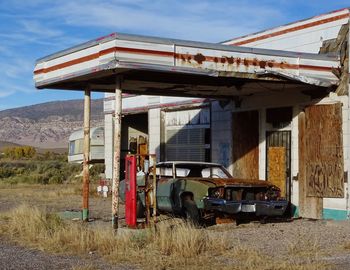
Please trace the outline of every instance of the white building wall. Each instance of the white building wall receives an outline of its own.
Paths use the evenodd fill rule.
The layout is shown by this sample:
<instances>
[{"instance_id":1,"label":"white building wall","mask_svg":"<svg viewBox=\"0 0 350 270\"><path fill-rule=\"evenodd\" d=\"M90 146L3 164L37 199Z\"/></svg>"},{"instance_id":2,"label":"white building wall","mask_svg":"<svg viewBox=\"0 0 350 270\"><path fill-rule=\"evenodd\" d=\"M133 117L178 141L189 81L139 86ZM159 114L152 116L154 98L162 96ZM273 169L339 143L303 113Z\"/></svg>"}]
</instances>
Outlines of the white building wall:
<instances>
[{"instance_id":1,"label":"white building wall","mask_svg":"<svg viewBox=\"0 0 350 270\"><path fill-rule=\"evenodd\" d=\"M318 53L323 41L326 40L332 39L337 36L341 25L348 23L349 9L343 9L338 11L325 14L308 19L275 28L269 29L268 30L238 38L223 43L225 44L234 45L262 48L268 49L285 50L301 52ZM239 44L243 42L245 44Z\"/></svg>"},{"instance_id":2,"label":"white building wall","mask_svg":"<svg viewBox=\"0 0 350 270\"><path fill-rule=\"evenodd\" d=\"M231 102L225 105L226 106L222 105L217 101L211 103L211 139L212 143L211 148L212 161L222 164L232 173L232 104Z\"/></svg>"},{"instance_id":3,"label":"white building wall","mask_svg":"<svg viewBox=\"0 0 350 270\"><path fill-rule=\"evenodd\" d=\"M157 162L160 161L160 157L161 131L161 127L160 123L161 119L161 111L160 107L155 109L150 109L148 112L148 122L149 142L149 153L152 154L156 154L157 160Z\"/></svg>"},{"instance_id":4,"label":"white building wall","mask_svg":"<svg viewBox=\"0 0 350 270\"><path fill-rule=\"evenodd\" d=\"M105 157L105 177L108 179L112 179L113 175L113 115L111 114L105 114L105 120L104 118L105 126L105 149L104 153Z\"/></svg>"}]
</instances>

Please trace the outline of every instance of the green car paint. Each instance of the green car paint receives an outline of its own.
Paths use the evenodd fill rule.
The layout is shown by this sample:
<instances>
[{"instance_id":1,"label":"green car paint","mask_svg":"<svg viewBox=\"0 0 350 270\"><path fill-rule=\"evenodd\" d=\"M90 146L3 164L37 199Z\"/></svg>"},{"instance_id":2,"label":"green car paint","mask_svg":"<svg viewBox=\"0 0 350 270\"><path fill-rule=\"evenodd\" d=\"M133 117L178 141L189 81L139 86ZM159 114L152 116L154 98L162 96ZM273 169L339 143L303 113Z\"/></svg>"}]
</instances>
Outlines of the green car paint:
<instances>
[{"instance_id":1,"label":"green car paint","mask_svg":"<svg viewBox=\"0 0 350 270\"><path fill-rule=\"evenodd\" d=\"M183 199L189 196L196 204L198 209L203 209L204 205L203 198L208 195L208 188L215 187L215 179L205 179L202 177L178 177L169 176L165 177L157 177L157 192L156 196L157 200L157 209L162 212L177 214L181 214L183 210ZM137 187L144 187L145 183L145 174L137 175ZM120 181L120 196L121 200L125 201L125 180ZM143 189L139 188L137 196L145 207L145 195ZM197 163L193 162L193 165L198 164L202 165L206 163ZM222 165L215 164L215 166L220 166Z\"/></svg>"}]
</instances>

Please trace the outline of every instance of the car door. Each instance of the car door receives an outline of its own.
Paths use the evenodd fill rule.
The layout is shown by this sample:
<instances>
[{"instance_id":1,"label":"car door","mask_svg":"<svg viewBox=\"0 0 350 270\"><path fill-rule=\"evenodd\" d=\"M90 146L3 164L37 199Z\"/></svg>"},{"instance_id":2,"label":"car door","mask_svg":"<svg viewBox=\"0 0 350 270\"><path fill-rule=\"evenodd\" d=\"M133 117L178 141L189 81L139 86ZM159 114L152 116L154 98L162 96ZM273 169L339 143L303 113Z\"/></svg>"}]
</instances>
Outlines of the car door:
<instances>
[{"instance_id":1,"label":"car door","mask_svg":"<svg viewBox=\"0 0 350 270\"><path fill-rule=\"evenodd\" d=\"M173 176L173 165L174 164L171 163L167 164L162 164L161 166L157 167L157 176L159 177L157 183L157 191L156 195L157 199L157 208L162 211L168 212L172 212L173 210L173 204L172 195L174 182L176 181Z\"/></svg>"}]
</instances>

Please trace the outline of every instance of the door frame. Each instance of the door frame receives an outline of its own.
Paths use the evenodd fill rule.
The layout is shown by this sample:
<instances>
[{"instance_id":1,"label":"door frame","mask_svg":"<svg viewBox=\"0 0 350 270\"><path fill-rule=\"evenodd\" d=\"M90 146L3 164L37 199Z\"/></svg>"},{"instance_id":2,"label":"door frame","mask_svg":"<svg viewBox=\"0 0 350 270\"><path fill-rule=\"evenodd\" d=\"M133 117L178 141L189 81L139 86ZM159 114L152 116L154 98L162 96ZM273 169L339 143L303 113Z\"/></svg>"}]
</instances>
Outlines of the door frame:
<instances>
[{"instance_id":1,"label":"door frame","mask_svg":"<svg viewBox=\"0 0 350 270\"><path fill-rule=\"evenodd\" d=\"M265 165L265 179L268 180L268 161L269 163L268 156L268 151L269 147L275 147L273 146L268 144L268 140L269 134L276 133L287 133L289 144L289 150L286 146L286 152L287 156L286 160L289 165L289 169L287 165L286 168L286 199L291 202L292 192L292 161L291 157L292 151L292 132L290 129L286 130L282 129L284 130L266 130L265 133L265 156L266 160ZM277 147L281 145L275 145Z\"/></svg>"}]
</instances>

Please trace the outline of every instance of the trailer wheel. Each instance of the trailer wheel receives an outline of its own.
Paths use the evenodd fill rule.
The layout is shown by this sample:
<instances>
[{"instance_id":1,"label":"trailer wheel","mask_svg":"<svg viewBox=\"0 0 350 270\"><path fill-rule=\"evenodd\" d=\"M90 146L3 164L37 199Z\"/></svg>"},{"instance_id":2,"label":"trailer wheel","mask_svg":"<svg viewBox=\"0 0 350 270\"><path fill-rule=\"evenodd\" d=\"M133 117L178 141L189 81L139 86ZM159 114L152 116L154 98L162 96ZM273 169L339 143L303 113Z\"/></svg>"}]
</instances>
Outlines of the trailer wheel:
<instances>
[{"instance_id":1,"label":"trailer wheel","mask_svg":"<svg viewBox=\"0 0 350 270\"><path fill-rule=\"evenodd\" d=\"M196 204L193 200L189 199L185 199L187 200L184 200L183 205L185 217L187 221L192 223L196 226L198 226L200 223L200 216L198 208Z\"/></svg>"}]
</instances>

